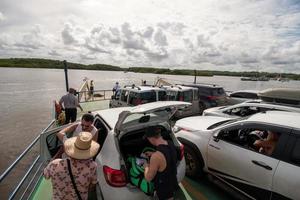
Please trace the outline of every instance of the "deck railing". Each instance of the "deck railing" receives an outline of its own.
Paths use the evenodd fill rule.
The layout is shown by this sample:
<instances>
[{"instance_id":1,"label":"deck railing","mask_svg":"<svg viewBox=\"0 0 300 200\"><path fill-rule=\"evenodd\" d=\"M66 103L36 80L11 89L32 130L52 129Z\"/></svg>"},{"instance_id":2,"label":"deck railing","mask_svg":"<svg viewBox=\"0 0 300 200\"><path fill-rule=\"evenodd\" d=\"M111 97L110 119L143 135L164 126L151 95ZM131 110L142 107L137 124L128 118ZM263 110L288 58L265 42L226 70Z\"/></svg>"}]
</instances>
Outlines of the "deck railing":
<instances>
[{"instance_id":1,"label":"deck railing","mask_svg":"<svg viewBox=\"0 0 300 200\"><path fill-rule=\"evenodd\" d=\"M39 156L36 156L33 162L27 170L25 174L17 185L15 186L13 191L9 194L8 199L14 199L22 187L24 188L25 187L22 194L18 199L22 199L26 196L26 192L31 194L33 192L28 190L30 189L32 190L35 188L29 186L33 184L33 181L36 177L38 174L43 163L40 158L40 154ZM50 129L55 124L55 120L52 120L48 126L32 141L29 145L16 159L1 175L0 178L0 184L8 178L7 176L11 173L12 170L16 168L19 162L23 160L31 149L36 146L36 145L40 140L40 135L44 133ZM36 168L37 164L39 164L38 168L36 169L34 174L31 178L31 179L27 184L27 185L24 184L26 179L31 175L32 175L34 171L32 170Z\"/></svg>"},{"instance_id":2,"label":"deck railing","mask_svg":"<svg viewBox=\"0 0 300 200\"><path fill-rule=\"evenodd\" d=\"M106 100L110 100L113 94L112 90L94 90L92 94L91 91L87 90L83 90L85 91L80 91L77 96L78 98L78 102L82 103L84 102L97 101Z\"/></svg>"}]
</instances>

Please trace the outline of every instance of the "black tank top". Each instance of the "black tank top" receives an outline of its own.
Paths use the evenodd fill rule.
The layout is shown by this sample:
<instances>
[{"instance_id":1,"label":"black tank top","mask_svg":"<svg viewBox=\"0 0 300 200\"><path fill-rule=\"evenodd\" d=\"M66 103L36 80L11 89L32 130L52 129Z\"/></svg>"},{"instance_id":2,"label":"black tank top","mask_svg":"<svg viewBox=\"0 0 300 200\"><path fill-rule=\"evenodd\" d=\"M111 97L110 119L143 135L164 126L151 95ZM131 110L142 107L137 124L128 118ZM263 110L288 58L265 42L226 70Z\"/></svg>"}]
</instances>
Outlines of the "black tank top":
<instances>
[{"instance_id":1,"label":"black tank top","mask_svg":"<svg viewBox=\"0 0 300 200\"><path fill-rule=\"evenodd\" d=\"M158 171L154 179L154 185L157 195L160 200L167 199L173 197L177 186L178 186L177 179L177 165L176 167L177 159L177 154L176 149L172 142L168 141L168 145L158 145L156 149L163 154L166 160L166 167L164 171L160 172Z\"/></svg>"}]
</instances>

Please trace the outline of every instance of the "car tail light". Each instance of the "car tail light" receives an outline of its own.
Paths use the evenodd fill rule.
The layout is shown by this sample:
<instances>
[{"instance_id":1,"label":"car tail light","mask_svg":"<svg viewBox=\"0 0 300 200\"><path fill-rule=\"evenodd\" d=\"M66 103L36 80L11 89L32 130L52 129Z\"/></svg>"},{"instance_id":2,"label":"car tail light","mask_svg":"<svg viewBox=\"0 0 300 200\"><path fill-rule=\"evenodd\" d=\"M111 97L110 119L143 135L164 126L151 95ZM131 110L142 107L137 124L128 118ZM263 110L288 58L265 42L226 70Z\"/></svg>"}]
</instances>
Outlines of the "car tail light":
<instances>
[{"instance_id":1,"label":"car tail light","mask_svg":"<svg viewBox=\"0 0 300 200\"><path fill-rule=\"evenodd\" d=\"M210 100L215 100L219 98L218 96L208 96L206 97Z\"/></svg>"},{"instance_id":2,"label":"car tail light","mask_svg":"<svg viewBox=\"0 0 300 200\"><path fill-rule=\"evenodd\" d=\"M180 144L180 160L182 160L184 156L184 145L182 144Z\"/></svg>"},{"instance_id":3,"label":"car tail light","mask_svg":"<svg viewBox=\"0 0 300 200\"><path fill-rule=\"evenodd\" d=\"M124 171L120 170L113 169L107 166L104 166L103 169L104 174L106 181L110 186L117 187L122 187L126 186L127 182L126 177L126 175Z\"/></svg>"}]
</instances>

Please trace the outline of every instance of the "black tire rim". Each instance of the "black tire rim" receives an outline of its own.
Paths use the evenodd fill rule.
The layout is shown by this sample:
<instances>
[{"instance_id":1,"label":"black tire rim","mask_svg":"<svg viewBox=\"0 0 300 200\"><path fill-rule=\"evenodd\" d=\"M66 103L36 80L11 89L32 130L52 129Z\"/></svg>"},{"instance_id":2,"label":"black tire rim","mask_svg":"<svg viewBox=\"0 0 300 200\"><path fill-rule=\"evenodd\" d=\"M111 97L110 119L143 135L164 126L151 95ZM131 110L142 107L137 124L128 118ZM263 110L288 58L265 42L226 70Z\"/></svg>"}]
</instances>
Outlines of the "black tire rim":
<instances>
[{"instance_id":1,"label":"black tire rim","mask_svg":"<svg viewBox=\"0 0 300 200\"><path fill-rule=\"evenodd\" d=\"M196 168L196 162L192 155L191 154L186 152L185 154L186 166L186 170L188 174L194 173L193 172Z\"/></svg>"}]
</instances>

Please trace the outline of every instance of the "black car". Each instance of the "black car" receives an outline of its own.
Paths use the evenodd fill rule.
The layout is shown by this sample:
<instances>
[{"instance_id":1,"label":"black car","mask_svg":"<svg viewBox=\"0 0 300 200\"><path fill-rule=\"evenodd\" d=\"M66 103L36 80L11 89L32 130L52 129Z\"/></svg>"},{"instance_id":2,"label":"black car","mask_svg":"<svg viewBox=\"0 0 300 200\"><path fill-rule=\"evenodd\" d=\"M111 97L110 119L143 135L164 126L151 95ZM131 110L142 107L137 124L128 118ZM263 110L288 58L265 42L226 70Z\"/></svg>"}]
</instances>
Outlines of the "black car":
<instances>
[{"instance_id":1,"label":"black car","mask_svg":"<svg viewBox=\"0 0 300 200\"><path fill-rule=\"evenodd\" d=\"M203 110L207 108L226 105L228 104L228 101L227 96L223 87L217 85L203 84L199 84L195 83L197 84L183 84L186 86L194 87L198 88L199 96L199 103Z\"/></svg>"}]
</instances>

